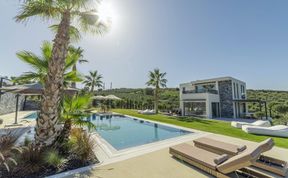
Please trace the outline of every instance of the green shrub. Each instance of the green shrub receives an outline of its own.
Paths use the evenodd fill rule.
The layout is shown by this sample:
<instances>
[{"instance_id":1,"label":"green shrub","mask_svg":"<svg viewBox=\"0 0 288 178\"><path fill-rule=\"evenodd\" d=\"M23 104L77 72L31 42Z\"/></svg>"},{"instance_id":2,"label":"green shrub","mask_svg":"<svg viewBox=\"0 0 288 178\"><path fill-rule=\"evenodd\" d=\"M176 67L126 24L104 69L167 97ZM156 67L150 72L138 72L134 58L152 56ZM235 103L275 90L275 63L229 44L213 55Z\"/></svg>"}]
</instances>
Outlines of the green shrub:
<instances>
[{"instance_id":1,"label":"green shrub","mask_svg":"<svg viewBox=\"0 0 288 178\"><path fill-rule=\"evenodd\" d=\"M71 134L71 138L70 144L72 144L72 150L71 150L75 155L82 163L82 164L86 162L95 158L94 152L93 150L96 144L95 140L91 137L92 136L85 131L80 130L82 129L72 129Z\"/></svg>"},{"instance_id":2,"label":"green shrub","mask_svg":"<svg viewBox=\"0 0 288 178\"><path fill-rule=\"evenodd\" d=\"M254 114L257 119L261 119L266 116L266 113L261 111L257 111L259 112L255 112Z\"/></svg>"},{"instance_id":3,"label":"green shrub","mask_svg":"<svg viewBox=\"0 0 288 178\"><path fill-rule=\"evenodd\" d=\"M43 152L38 149L31 144L23 148L23 153L20 155L19 155L18 159L17 159L19 163L15 172L15 175L27 175L32 174L36 172L39 172L44 165L45 163L43 160Z\"/></svg>"},{"instance_id":4,"label":"green shrub","mask_svg":"<svg viewBox=\"0 0 288 178\"><path fill-rule=\"evenodd\" d=\"M8 131L7 133L1 136L0 137L0 171L2 167L5 170L9 172L11 171L12 166L17 166L17 162L15 158L18 155L16 154L22 153L22 148L15 146L15 144L19 136L16 132Z\"/></svg>"},{"instance_id":5,"label":"green shrub","mask_svg":"<svg viewBox=\"0 0 288 178\"><path fill-rule=\"evenodd\" d=\"M27 136L26 135L24 142L24 146L28 146L31 142L30 138Z\"/></svg>"},{"instance_id":6,"label":"green shrub","mask_svg":"<svg viewBox=\"0 0 288 178\"><path fill-rule=\"evenodd\" d=\"M50 150L46 152L44 158L44 162L51 166L55 167L59 167L62 163L63 165L64 159L59 155L58 151L54 150Z\"/></svg>"}]
</instances>

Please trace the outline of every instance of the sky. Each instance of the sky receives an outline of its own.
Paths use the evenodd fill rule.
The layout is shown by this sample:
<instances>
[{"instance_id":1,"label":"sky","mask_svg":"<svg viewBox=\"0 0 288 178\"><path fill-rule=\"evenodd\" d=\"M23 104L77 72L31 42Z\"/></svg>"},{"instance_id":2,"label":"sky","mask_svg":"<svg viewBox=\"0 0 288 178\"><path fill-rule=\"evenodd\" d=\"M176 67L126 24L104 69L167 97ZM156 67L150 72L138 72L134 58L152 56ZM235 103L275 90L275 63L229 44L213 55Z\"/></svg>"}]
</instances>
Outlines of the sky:
<instances>
[{"instance_id":1,"label":"sky","mask_svg":"<svg viewBox=\"0 0 288 178\"><path fill-rule=\"evenodd\" d=\"M89 34L83 34L80 42L72 44L76 46L81 46L85 51L84 56L90 63L78 65L81 73L85 75L90 71L97 70L103 75L106 88L113 82L113 88L128 87L138 88L143 87L148 79L148 71L158 68L162 71L167 73L168 87L178 87L180 83L201 79L229 76L245 81L249 89L263 89L288 90L288 20L288 0L243 0L239 1L223 0L114 0L106 0L113 15L112 27L109 32L102 36ZM34 17L26 23L16 23L13 18L19 13L20 4L18 0L0 0L0 76L17 76L32 69L16 57L15 52L28 50L40 55L40 45L45 40L53 40L54 35L47 27L52 23Z\"/></svg>"}]
</instances>

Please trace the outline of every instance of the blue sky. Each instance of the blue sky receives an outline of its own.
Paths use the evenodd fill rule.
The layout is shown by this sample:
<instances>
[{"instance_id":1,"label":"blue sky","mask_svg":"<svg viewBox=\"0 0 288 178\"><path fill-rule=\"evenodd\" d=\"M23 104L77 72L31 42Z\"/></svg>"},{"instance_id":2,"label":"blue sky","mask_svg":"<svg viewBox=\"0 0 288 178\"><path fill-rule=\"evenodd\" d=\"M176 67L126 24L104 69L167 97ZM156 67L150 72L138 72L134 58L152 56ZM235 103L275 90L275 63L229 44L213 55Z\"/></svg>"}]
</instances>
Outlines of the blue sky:
<instances>
[{"instance_id":1,"label":"blue sky","mask_svg":"<svg viewBox=\"0 0 288 178\"><path fill-rule=\"evenodd\" d=\"M91 70L97 70L102 73L106 84L113 82L113 87L144 87L147 80L147 72L158 66L163 71L167 72L168 87L176 87L180 83L200 79L223 76L232 76L247 82L247 87L254 89L272 89L287 90L288 86L288 10L288 0L243 0L239 1L223 0L129 0L108 0L117 16L109 33L103 36L93 36L89 34L83 34L83 39L75 45L85 49L85 58L91 62L79 66L80 71L84 74ZM19 1L1 0L0 23L0 75L18 75L31 69L16 58L15 53L22 50L29 50L39 54L39 47L43 40L53 40L53 34L48 30L49 23L34 18L26 24L16 23L13 19L19 9Z\"/></svg>"}]
</instances>

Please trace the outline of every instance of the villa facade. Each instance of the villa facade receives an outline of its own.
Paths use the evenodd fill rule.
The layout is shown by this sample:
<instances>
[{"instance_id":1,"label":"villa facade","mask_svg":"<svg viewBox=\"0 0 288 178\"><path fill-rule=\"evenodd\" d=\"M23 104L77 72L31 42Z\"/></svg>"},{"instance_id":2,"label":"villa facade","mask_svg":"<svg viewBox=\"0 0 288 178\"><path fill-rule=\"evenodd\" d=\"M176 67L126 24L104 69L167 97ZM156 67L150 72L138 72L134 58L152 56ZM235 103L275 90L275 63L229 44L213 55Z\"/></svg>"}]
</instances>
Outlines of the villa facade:
<instances>
[{"instance_id":1,"label":"villa facade","mask_svg":"<svg viewBox=\"0 0 288 178\"><path fill-rule=\"evenodd\" d=\"M245 102L247 94L246 93L246 83L240 80L230 77L220 77L222 78L217 78L202 80L192 81L192 82L180 84L180 106L183 116L198 116L212 118L220 118L218 117L227 118L239 118L246 114L248 110L247 105Z\"/></svg>"}]
</instances>

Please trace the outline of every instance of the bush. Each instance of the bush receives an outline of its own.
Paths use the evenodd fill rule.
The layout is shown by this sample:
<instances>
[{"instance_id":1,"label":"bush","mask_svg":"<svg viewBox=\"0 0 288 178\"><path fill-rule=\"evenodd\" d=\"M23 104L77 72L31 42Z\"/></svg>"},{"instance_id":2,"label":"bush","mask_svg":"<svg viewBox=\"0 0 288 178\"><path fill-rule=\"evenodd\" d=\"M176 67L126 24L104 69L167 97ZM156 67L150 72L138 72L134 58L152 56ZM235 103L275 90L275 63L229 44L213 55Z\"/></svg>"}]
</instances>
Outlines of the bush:
<instances>
[{"instance_id":1,"label":"bush","mask_svg":"<svg viewBox=\"0 0 288 178\"><path fill-rule=\"evenodd\" d=\"M15 133L17 132L8 131L8 132L0 137L0 168L4 167L3 168L10 173L12 165L13 166L17 166L17 162L14 158L18 155L16 154L22 153L22 148L14 146L17 140L19 137L20 136Z\"/></svg>"},{"instance_id":2,"label":"bush","mask_svg":"<svg viewBox=\"0 0 288 178\"><path fill-rule=\"evenodd\" d=\"M261 111L257 111L259 112L255 112L254 114L257 119L261 119L266 116L266 113Z\"/></svg>"},{"instance_id":3,"label":"bush","mask_svg":"<svg viewBox=\"0 0 288 178\"><path fill-rule=\"evenodd\" d=\"M58 168L62 163L63 165L64 159L59 155L58 151L54 150L51 150L47 151L44 158L44 162L51 166Z\"/></svg>"},{"instance_id":4,"label":"bush","mask_svg":"<svg viewBox=\"0 0 288 178\"><path fill-rule=\"evenodd\" d=\"M71 150L78 160L79 159L83 164L86 162L95 158L94 152L93 150L96 144L95 140L85 131L83 131L80 129L72 129L71 134L71 139L69 143L72 145L72 149Z\"/></svg>"},{"instance_id":5,"label":"bush","mask_svg":"<svg viewBox=\"0 0 288 178\"><path fill-rule=\"evenodd\" d=\"M24 146L29 146L27 145L31 144L31 141L29 137L27 135L24 140Z\"/></svg>"},{"instance_id":6,"label":"bush","mask_svg":"<svg viewBox=\"0 0 288 178\"><path fill-rule=\"evenodd\" d=\"M31 144L26 147L23 148L23 151L21 155L19 155L18 159L17 159L19 163L17 167L17 170L14 171L14 175L16 176L23 175L29 175L34 173L39 172L44 165L45 163L43 160L43 152L38 149Z\"/></svg>"}]
</instances>

